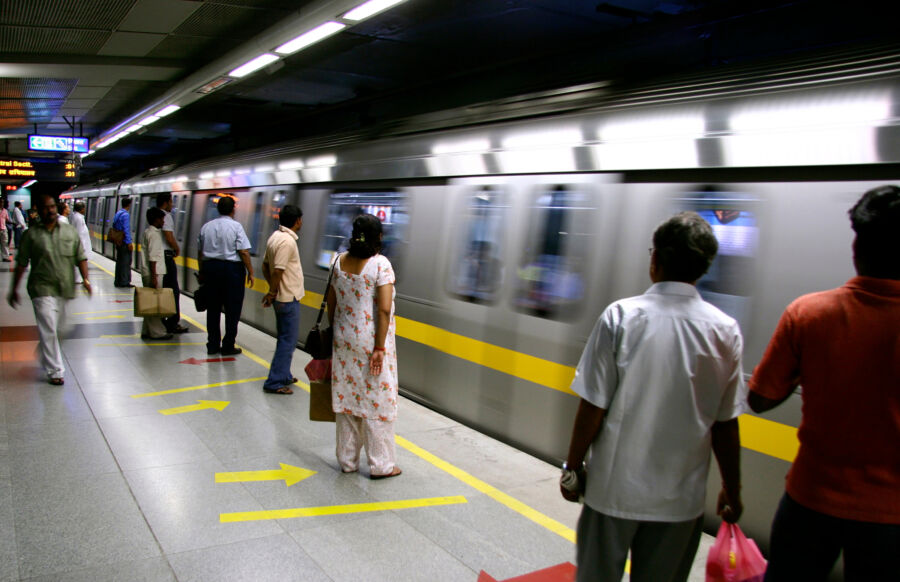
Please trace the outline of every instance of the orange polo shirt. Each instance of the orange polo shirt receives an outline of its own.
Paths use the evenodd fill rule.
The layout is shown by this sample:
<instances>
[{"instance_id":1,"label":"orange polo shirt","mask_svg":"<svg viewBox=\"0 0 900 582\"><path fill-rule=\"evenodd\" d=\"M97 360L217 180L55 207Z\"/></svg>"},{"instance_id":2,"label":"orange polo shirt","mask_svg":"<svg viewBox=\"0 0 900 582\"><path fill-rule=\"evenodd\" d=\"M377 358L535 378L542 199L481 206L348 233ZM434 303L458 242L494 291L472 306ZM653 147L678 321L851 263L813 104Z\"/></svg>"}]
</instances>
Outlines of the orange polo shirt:
<instances>
[{"instance_id":1,"label":"orange polo shirt","mask_svg":"<svg viewBox=\"0 0 900 582\"><path fill-rule=\"evenodd\" d=\"M816 511L839 518L878 523L900 524L900 281L866 277L854 277L840 288L802 296L787 307L761 361L755 370L749 386L752 391L766 398L778 400L784 397L799 383L802 387L803 412L798 434L800 449L787 477L786 491L798 503Z\"/></svg>"}]
</instances>

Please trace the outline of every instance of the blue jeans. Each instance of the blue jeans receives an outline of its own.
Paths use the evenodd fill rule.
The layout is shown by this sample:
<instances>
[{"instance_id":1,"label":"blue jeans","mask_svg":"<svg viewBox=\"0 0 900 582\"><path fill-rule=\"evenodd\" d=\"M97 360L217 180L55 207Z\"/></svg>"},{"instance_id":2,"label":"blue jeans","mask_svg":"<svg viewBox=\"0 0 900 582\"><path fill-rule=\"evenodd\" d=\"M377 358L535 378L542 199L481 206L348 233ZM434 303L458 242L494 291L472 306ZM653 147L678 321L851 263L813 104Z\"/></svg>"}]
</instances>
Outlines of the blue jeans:
<instances>
[{"instance_id":1,"label":"blue jeans","mask_svg":"<svg viewBox=\"0 0 900 582\"><path fill-rule=\"evenodd\" d=\"M798 503L785 492L774 518L770 540L770 553L767 571L765 577L766 582L795 581L801 580L822 581L826 580L839 555L843 550L844 566L844 581L849 582L868 582L896 580L898 569L896 557L900 551L900 524L871 523L833 517L808 508Z\"/></svg>"},{"instance_id":2,"label":"blue jeans","mask_svg":"<svg viewBox=\"0 0 900 582\"><path fill-rule=\"evenodd\" d=\"M267 390L276 390L284 386L290 386L293 382L291 367L293 354L296 348L299 327L300 313L300 305L299 301L282 302L274 301L273 308L276 318L277 340L276 347L267 380L265 382L263 388Z\"/></svg>"}]
</instances>

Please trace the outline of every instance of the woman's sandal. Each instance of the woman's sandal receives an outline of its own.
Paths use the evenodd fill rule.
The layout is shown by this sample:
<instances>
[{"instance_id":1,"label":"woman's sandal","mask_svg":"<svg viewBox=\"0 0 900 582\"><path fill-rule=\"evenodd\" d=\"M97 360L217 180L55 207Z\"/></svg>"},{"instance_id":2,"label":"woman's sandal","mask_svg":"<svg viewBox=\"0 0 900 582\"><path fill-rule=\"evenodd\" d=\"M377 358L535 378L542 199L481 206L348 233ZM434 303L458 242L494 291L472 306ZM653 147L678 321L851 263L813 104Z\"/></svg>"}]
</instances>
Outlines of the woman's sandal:
<instances>
[{"instance_id":1,"label":"woman's sandal","mask_svg":"<svg viewBox=\"0 0 900 582\"><path fill-rule=\"evenodd\" d=\"M396 476L402 474L402 470L398 467L395 466L392 472L388 474L378 475L370 475L370 479L375 480L384 479Z\"/></svg>"},{"instance_id":2,"label":"woman's sandal","mask_svg":"<svg viewBox=\"0 0 900 582\"><path fill-rule=\"evenodd\" d=\"M289 395L293 394L293 390L287 386L283 386L277 389L264 389L264 392L268 393L279 394Z\"/></svg>"},{"instance_id":3,"label":"woman's sandal","mask_svg":"<svg viewBox=\"0 0 900 582\"><path fill-rule=\"evenodd\" d=\"M56 386L60 386L64 384L64 379L62 378L51 378L48 380L49 384Z\"/></svg>"}]
</instances>

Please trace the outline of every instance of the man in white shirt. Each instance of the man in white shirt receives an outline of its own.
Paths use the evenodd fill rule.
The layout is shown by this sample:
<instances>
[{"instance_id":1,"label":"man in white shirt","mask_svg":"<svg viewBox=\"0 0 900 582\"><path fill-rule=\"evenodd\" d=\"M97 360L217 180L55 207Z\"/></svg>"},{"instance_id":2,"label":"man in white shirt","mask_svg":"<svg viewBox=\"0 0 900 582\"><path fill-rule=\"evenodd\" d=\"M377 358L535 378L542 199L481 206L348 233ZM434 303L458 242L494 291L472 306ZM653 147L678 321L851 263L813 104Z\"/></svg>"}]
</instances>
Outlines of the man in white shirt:
<instances>
[{"instance_id":1,"label":"man in white shirt","mask_svg":"<svg viewBox=\"0 0 900 582\"><path fill-rule=\"evenodd\" d=\"M166 272L166 267L164 259L163 237L160 229L163 223L164 217L163 211L156 207L147 209L146 216L148 226L143 233L141 249L143 259L141 267L142 283L144 287L157 288L162 288L162 280ZM157 316L148 316L143 318L141 337L145 339L165 340L173 337L171 333L167 333L161 317Z\"/></svg>"},{"instance_id":2,"label":"man in white shirt","mask_svg":"<svg viewBox=\"0 0 900 582\"><path fill-rule=\"evenodd\" d=\"M741 513L739 458L740 448L737 418L743 410L742 337L736 321L702 299L693 284L707 271L719 247L709 224L694 212L682 212L660 225L654 233L649 276L654 283L644 294L614 302L602 313L582 354L571 389L582 397L575 421L569 452L560 483L563 496L572 502L585 495L577 533L578 582L621 581L628 552L632 553L631 582L686 581L699 543L711 448L720 466L723 485L717 510L727 522L735 522ZM592 453L585 469L584 462L589 447Z\"/></svg>"},{"instance_id":3,"label":"man in white shirt","mask_svg":"<svg viewBox=\"0 0 900 582\"><path fill-rule=\"evenodd\" d=\"M86 224L84 215L86 206L84 202L80 201L74 203L73 211L70 218L71 225L75 227L82 245L86 258L90 260L92 252L90 234ZM76 272L76 284L80 284L79 278L80 274Z\"/></svg>"},{"instance_id":4,"label":"man in white shirt","mask_svg":"<svg viewBox=\"0 0 900 582\"><path fill-rule=\"evenodd\" d=\"M165 215L162 230L164 246L166 272L161 286L173 289L175 300L176 313L172 316L163 319L166 329L170 333L185 333L189 331L188 327L180 324L180 287L178 281L175 259L180 253L180 248L175 236L175 222L171 212L173 207L172 193L164 192L157 195L156 206L163 211Z\"/></svg>"},{"instance_id":5,"label":"man in white shirt","mask_svg":"<svg viewBox=\"0 0 900 582\"><path fill-rule=\"evenodd\" d=\"M268 377L263 386L264 392L282 394L292 394L291 385L297 380L292 376L291 366L293 353L296 348L300 315L300 300L304 295L304 281L297 242L299 232L302 226L302 209L291 204L283 206L279 214L280 227L268 239L262 268L264 277L269 285L269 290L263 299L263 307L272 306L276 317L277 342Z\"/></svg>"},{"instance_id":6,"label":"man in white shirt","mask_svg":"<svg viewBox=\"0 0 900 582\"><path fill-rule=\"evenodd\" d=\"M12 222L14 226L14 239L13 244L17 250L18 248L23 234L27 227L27 224L22 209L22 205L20 201L15 201L13 210L10 214Z\"/></svg>"},{"instance_id":7,"label":"man in white shirt","mask_svg":"<svg viewBox=\"0 0 900 582\"><path fill-rule=\"evenodd\" d=\"M210 290L207 311L207 327L208 331L207 354L237 355L242 352L241 348L234 346L245 292L244 281L245 277L248 286L253 287L253 271L249 251L251 245L242 225L233 218L235 214L235 198L222 195L217 202L219 217L204 224L199 235L200 282ZM225 311L225 333L222 337L220 314Z\"/></svg>"}]
</instances>

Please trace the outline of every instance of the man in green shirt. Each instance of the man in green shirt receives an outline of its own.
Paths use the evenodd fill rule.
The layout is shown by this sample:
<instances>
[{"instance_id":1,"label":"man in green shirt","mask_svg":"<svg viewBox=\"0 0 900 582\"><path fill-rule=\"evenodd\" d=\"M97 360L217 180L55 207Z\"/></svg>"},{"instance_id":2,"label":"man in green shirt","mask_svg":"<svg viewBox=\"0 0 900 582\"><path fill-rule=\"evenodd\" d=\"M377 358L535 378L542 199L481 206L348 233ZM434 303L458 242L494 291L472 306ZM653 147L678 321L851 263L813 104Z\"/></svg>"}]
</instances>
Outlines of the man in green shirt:
<instances>
[{"instance_id":1,"label":"man in green shirt","mask_svg":"<svg viewBox=\"0 0 900 582\"><path fill-rule=\"evenodd\" d=\"M51 195L42 195L38 207L40 223L24 232L15 256L16 264L12 286L7 301L14 309L19 302L17 288L30 262L31 268L27 284L27 289L32 302L39 331L41 361L52 385L62 385L65 370L58 338L59 321L64 317L66 300L74 297L74 266L78 265L82 278L82 286L91 295L92 289L88 277L87 261L76 229L70 225L58 223L57 204Z\"/></svg>"}]
</instances>

